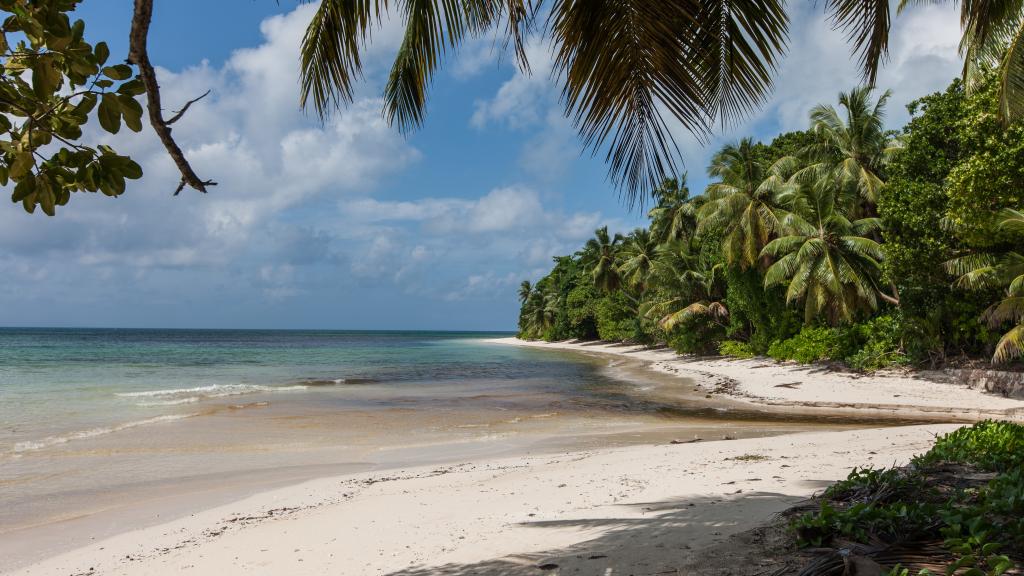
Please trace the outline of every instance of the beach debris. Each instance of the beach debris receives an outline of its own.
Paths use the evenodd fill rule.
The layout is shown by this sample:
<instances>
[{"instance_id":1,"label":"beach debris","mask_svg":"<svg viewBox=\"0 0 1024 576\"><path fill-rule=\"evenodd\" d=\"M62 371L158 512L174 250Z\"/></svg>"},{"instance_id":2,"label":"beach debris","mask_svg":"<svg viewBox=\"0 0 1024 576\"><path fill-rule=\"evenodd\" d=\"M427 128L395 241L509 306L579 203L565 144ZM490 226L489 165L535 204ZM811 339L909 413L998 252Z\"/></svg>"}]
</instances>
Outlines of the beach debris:
<instances>
[{"instance_id":1,"label":"beach debris","mask_svg":"<svg viewBox=\"0 0 1024 576\"><path fill-rule=\"evenodd\" d=\"M538 569L546 571L554 570L560 567L558 566L560 565L553 563L547 563L536 566Z\"/></svg>"},{"instance_id":2,"label":"beach debris","mask_svg":"<svg viewBox=\"0 0 1024 576\"><path fill-rule=\"evenodd\" d=\"M802 384L802 382L797 382L778 384L773 387L780 388L786 388L793 389Z\"/></svg>"},{"instance_id":3,"label":"beach debris","mask_svg":"<svg viewBox=\"0 0 1024 576\"><path fill-rule=\"evenodd\" d=\"M688 440L682 440L674 439L670 441L670 444L676 445L677 444L686 444L698 442L703 441L700 437Z\"/></svg>"}]
</instances>

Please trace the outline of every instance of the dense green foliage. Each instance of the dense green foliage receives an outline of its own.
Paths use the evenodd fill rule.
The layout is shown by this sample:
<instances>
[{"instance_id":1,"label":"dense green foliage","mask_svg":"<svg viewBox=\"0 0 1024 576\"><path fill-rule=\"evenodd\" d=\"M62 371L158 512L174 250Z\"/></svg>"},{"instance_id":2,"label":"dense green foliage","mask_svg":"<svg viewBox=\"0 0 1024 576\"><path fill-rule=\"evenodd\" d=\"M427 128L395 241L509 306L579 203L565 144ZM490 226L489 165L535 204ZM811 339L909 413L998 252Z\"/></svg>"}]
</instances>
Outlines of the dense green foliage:
<instances>
[{"instance_id":1,"label":"dense green foliage","mask_svg":"<svg viewBox=\"0 0 1024 576\"><path fill-rule=\"evenodd\" d=\"M82 144L83 128L93 115L102 129L116 134L123 125L136 132L142 129L143 108L135 98L146 90L127 64L107 64L109 50L103 41L92 46L84 40L85 23L81 20L72 21L68 15L77 2L70 0L0 0L0 10L8 14L0 29L0 49L3 53L0 90L0 184L13 183L12 201L20 203L30 213L38 206L49 216L69 201L72 192L89 191L116 197L125 191L125 179L140 179L142 172L138 164L105 145L89 146Z\"/></svg>"},{"instance_id":2,"label":"dense green foliage","mask_svg":"<svg viewBox=\"0 0 1024 576\"><path fill-rule=\"evenodd\" d=\"M819 105L809 112L809 130L783 134L766 144L746 139L725 146L713 157L707 171L712 180L703 193L692 196L684 180L667 179L654 192L649 226L621 236L602 229L575 255L557 258L558 266L536 286L544 295L526 298L519 328L523 338L587 338L666 343L680 352L738 356L763 355L801 362L838 361L860 371L903 365L934 365L955 358L991 355L995 362L1011 361L1024 353L1024 226L1024 156L1024 126L1005 126L1000 120L998 74L988 73L968 92L961 81L910 104L911 121L899 131L886 130L883 121L887 96L862 87L840 95L838 106ZM555 318L570 301L562 277L563 259L572 263L573 318L592 317L588 331L559 326ZM547 317L538 307L554 307Z\"/></svg>"},{"instance_id":3,"label":"dense green foliage","mask_svg":"<svg viewBox=\"0 0 1024 576\"><path fill-rule=\"evenodd\" d=\"M832 486L825 492L817 510L797 518L793 524L799 543L819 548L839 539L848 550L850 540L871 545L866 554L883 554L894 575L933 574L927 570L912 572L904 566L891 566L894 555L904 554L903 564L919 562L922 557L947 555L952 558L945 570L947 574L994 576L1004 573L1020 561L1024 550L1024 471L1021 467L1024 444L1024 426L1007 422L985 421L970 427L965 427L939 438L928 452L915 458L910 467L885 469L855 469L847 479ZM887 552L888 544L904 543L899 552ZM928 553L935 545L942 551Z\"/></svg>"}]
</instances>

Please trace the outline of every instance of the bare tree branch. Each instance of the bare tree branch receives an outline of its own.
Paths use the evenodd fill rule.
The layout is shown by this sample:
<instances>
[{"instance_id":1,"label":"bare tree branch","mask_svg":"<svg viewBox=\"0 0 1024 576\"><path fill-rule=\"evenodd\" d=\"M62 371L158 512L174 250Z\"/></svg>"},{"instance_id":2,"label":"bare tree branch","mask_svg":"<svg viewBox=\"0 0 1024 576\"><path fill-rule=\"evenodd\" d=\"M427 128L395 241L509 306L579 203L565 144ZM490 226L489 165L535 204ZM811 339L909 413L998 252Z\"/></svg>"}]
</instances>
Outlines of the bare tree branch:
<instances>
[{"instance_id":1,"label":"bare tree branch","mask_svg":"<svg viewBox=\"0 0 1024 576\"><path fill-rule=\"evenodd\" d=\"M205 93L198 97L187 102L181 109L176 112L174 116L169 119L165 122L166 125L170 125L176 122L184 115L191 105L201 100L210 94L211 90L207 90Z\"/></svg>"},{"instance_id":2,"label":"bare tree branch","mask_svg":"<svg viewBox=\"0 0 1024 576\"><path fill-rule=\"evenodd\" d=\"M148 33L152 17L153 0L135 0L130 37L130 47L127 61L139 67L139 74L146 89L149 118L152 126L169 154L181 173L181 182L173 195L178 195L186 185L206 194L208 186L217 185L211 180L203 181L197 176L172 136L169 124L179 119L188 107L198 99L191 101L169 122L165 121L162 114L159 87L154 69L149 59L147 45Z\"/></svg>"}]
</instances>

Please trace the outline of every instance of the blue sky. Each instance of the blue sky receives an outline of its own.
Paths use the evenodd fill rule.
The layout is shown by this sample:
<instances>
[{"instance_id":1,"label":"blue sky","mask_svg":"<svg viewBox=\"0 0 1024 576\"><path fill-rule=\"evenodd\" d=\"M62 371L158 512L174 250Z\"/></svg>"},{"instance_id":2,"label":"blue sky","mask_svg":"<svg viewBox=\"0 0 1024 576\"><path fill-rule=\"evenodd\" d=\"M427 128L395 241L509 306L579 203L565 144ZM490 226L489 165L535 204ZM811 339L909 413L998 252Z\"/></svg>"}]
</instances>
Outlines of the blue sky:
<instances>
[{"instance_id":1,"label":"blue sky","mask_svg":"<svg viewBox=\"0 0 1024 576\"><path fill-rule=\"evenodd\" d=\"M381 120L379 93L400 34L399 21L385 24L366 51L366 78L353 104L323 124L298 110L297 45L314 6L287 0L176 0L158 3L151 40L151 57L159 67L165 105L169 110L209 89L213 92L175 126L175 133L201 176L220 182L206 197L188 190L174 198L175 171L151 133L93 136L140 160L147 174L118 199L78 193L56 218L27 214L11 203L0 210L0 325L69 326L512 330L515 325L517 283L542 276L554 255L572 252L601 224L624 232L642 222L640 213L628 210L606 180L604 163L581 151L573 130L561 115L547 47L537 39L528 46L534 74L524 77L490 37L471 42L451 58L433 85L425 128L405 138ZM703 168L716 146L745 134L768 140L779 131L805 127L807 110L855 84L857 76L840 33L830 31L812 2L793 3L791 47L772 98L758 114L719 134L704 147L678 128L692 190L706 185ZM894 91L889 124L896 128L906 120L905 102L942 87L959 72L957 19L950 7L926 6L896 19L891 58L878 83ZM79 9L91 41L107 40L116 59L125 55L131 0L85 0Z\"/></svg>"}]
</instances>

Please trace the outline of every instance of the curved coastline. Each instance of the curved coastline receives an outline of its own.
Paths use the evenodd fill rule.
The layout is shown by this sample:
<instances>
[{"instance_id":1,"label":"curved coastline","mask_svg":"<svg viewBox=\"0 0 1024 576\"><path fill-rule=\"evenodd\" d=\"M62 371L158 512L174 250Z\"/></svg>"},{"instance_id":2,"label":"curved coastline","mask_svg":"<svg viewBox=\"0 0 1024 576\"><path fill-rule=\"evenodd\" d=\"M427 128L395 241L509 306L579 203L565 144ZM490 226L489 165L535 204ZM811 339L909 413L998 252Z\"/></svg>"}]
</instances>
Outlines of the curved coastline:
<instances>
[{"instance_id":1,"label":"curved coastline","mask_svg":"<svg viewBox=\"0 0 1024 576\"><path fill-rule=\"evenodd\" d=\"M852 466L901 464L927 447L935 435L955 429L958 422L994 417L1020 419L1024 403L955 385L896 375L862 377L766 362L684 358L666 350L601 343L535 343L508 338L488 342L629 359L628 367L640 367L636 382L645 389L652 369L666 385L655 385L659 394L689 396L765 413L852 417L865 424L856 429L708 441L662 442L590 449L478 451L451 457L449 464L411 465L341 473L325 470L316 479L256 492L238 490L240 500L209 505L205 509L167 521L128 523L124 531L70 551L55 550L9 574L175 574L186 569L191 573L316 574L328 573L405 575L497 573L517 575L538 574L538 566L557 565L568 573L642 573L686 569L704 550L757 525L846 474ZM932 424L897 426L898 420L933 420ZM823 402L822 396L837 391L835 401ZM882 429L866 423L877 416ZM690 384L675 390L671 383Z\"/></svg>"},{"instance_id":2,"label":"curved coastline","mask_svg":"<svg viewBox=\"0 0 1024 576\"><path fill-rule=\"evenodd\" d=\"M691 379L709 395L723 397L759 410L807 415L841 415L885 419L904 419L949 422L972 422L987 419L1024 420L1024 401L988 393L981 389L931 378L926 373L877 373L868 375L829 369L822 366L779 363L767 358L733 359L720 357L704 358L679 355L670 349L596 341L583 342L577 341L552 342L530 341L510 337L484 340L488 343L567 351L584 354L628 358L646 363L648 368L663 374Z\"/></svg>"}]
</instances>

